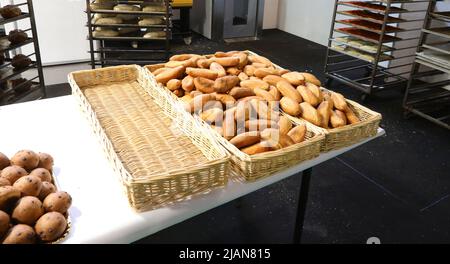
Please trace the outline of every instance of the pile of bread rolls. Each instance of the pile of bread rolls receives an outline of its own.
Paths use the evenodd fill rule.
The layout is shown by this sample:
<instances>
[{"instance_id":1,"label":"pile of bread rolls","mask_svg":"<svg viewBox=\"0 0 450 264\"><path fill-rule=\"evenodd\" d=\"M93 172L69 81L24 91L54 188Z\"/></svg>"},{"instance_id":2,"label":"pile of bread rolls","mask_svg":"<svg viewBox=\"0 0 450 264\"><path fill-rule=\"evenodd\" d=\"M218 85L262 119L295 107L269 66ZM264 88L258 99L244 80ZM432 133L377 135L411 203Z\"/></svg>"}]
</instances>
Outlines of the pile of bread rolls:
<instances>
[{"instance_id":1,"label":"pile of bread rolls","mask_svg":"<svg viewBox=\"0 0 450 264\"><path fill-rule=\"evenodd\" d=\"M187 111L198 116L213 127L217 132L243 152L250 155L281 149L304 141L307 131L305 124L295 126L288 118L280 114L278 99L282 99L282 95L276 87L258 77L266 73L284 74L289 71L275 69L270 61L262 57L249 55L245 52L234 51L232 52L218 52L213 56L203 56L192 54L173 55L166 64L151 65L146 67L155 75L155 80L165 86L184 101Z\"/></svg>"},{"instance_id":2,"label":"pile of bread rolls","mask_svg":"<svg viewBox=\"0 0 450 264\"><path fill-rule=\"evenodd\" d=\"M98 25L111 25L130 24L142 26L161 25L165 24L165 20L162 16L127 14L103 14L97 13L93 16L92 23ZM97 0L89 5L92 11L103 10L128 11L135 12L166 12L166 7L164 2L159 1L142 3L141 6L129 4L118 4L114 1L108 0ZM145 38L162 38L166 36L165 32L160 30L151 30L149 29L142 33L139 27L128 28L121 28L97 27L93 32L93 37L114 37L121 36L132 33L136 33L140 36L141 35Z\"/></svg>"},{"instance_id":3,"label":"pile of bread rolls","mask_svg":"<svg viewBox=\"0 0 450 264\"><path fill-rule=\"evenodd\" d=\"M231 51L229 52L217 52L213 55L180 54L172 56L167 63L146 66L155 75L156 81L162 84L188 104L192 108L198 108L198 104L204 105L210 101L220 101L224 107L228 104L232 107L237 106L239 102L247 102L251 105L252 101L256 100L266 103L268 107L274 110L278 107L289 115L302 118L315 125L327 129L336 128L361 121L348 105L345 99L341 94L325 90L321 87L321 83L312 73L291 71L277 68L271 61L264 57L251 54L245 51ZM203 109L187 109L192 112L200 113L201 117L207 115ZM225 111L230 111L228 105ZM208 113L214 111L208 109Z\"/></svg>"},{"instance_id":4,"label":"pile of bread rolls","mask_svg":"<svg viewBox=\"0 0 450 264\"><path fill-rule=\"evenodd\" d=\"M67 212L72 202L71 196L66 192L58 191L53 182L52 172L53 166L53 158L49 154L43 153L36 153L30 150L21 150L10 159L5 155L0 152L0 241L4 244L20 244L49 243L57 240L63 236L67 229Z\"/></svg>"}]
</instances>

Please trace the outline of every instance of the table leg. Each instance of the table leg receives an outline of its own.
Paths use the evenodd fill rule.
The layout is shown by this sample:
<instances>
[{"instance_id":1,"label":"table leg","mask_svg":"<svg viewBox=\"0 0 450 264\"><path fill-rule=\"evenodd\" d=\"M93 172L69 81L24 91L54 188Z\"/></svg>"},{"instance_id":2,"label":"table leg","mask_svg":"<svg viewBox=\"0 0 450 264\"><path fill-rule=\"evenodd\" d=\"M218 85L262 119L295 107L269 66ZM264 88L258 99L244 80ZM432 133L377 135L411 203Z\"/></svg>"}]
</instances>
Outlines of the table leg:
<instances>
[{"instance_id":1,"label":"table leg","mask_svg":"<svg viewBox=\"0 0 450 264\"><path fill-rule=\"evenodd\" d=\"M294 243L298 245L301 241L302 234L303 230L304 221L308 199L309 188L310 186L310 181L312 172L312 168L310 168L302 172L302 177L299 196L298 203L296 218L294 234Z\"/></svg>"}]
</instances>

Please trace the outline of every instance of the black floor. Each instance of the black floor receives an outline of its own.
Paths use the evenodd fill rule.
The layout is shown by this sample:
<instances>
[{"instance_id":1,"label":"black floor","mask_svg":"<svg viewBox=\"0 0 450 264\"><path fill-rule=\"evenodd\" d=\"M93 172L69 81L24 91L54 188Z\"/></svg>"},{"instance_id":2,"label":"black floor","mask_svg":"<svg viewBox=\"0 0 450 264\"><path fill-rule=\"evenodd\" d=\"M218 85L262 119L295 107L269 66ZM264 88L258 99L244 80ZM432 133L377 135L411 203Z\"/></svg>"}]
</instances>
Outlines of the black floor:
<instances>
[{"instance_id":1,"label":"black floor","mask_svg":"<svg viewBox=\"0 0 450 264\"><path fill-rule=\"evenodd\" d=\"M402 94L394 92L373 98L364 104L383 115L382 127L386 130L387 136L373 141L348 153L314 168L303 239L302 243L365 243L369 237L378 237L382 243L450 243L450 132L420 118L404 119L401 104ZM137 243L290 243L292 239L300 176L296 175L285 180L217 208L139 241ZM228 44L216 43L196 36L191 46L174 45L174 51L181 53L211 53L217 50L237 50L248 49L265 56L281 66L293 70L311 70L324 81L323 66L325 58L325 47L278 30L267 30L259 41ZM358 101L360 93L335 83L329 88L341 92L347 97ZM49 87L49 93L53 95L55 89L59 95L69 92L66 85Z\"/></svg>"}]
</instances>

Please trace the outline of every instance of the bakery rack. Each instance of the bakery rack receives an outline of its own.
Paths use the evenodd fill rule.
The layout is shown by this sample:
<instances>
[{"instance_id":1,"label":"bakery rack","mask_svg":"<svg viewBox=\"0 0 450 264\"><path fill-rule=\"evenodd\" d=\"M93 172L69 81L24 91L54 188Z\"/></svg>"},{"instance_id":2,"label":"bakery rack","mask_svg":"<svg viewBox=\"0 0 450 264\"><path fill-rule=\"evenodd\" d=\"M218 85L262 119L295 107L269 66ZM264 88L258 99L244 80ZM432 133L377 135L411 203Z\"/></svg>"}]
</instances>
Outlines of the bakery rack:
<instances>
[{"instance_id":1,"label":"bakery rack","mask_svg":"<svg viewBox=\"0 0 450 264\"><path fill-rule=\"evenodd\" d=\"M325 73L327 77L327 84L330 85L332 81L336 80L362 92L362 100L373 93L390 89L406 89L408 79L420 33L421 27L416 25L424 20L427 9L426 5L431 0L392 0L364 1L335 0L335 4L332 23L329 36L325 65ZM403 4L409 4L406 9Z\"/></svg>"},{"instance_id":2,"label":"bakery rack","mask_svg":"<svg viewBox=\"0 0 450 264\"><path fill-rule=\"evenodd\" d=\"M418 46L414 63L412 67L412 73L408 83L404 98L403 106L405 110L405 115L414 114L422 117L450 130L450 25L450 11L444 11L438 12L436 9L436 2L433 0L429 7L428 14L420 38L419 46ZM435 25L440 23L440 26Z\"/></svg>"},{"instance_id":3,"label":"bakery rack","mask_svg":"<svg viewBox=\"0 0 450 264\"><path fill-rule=\"evenodd\" d=\"M165 4L165 12L124 11L110 10L94 10L89 6L96 1L86 0L86 6L88 37L90 48L91 66L93 70L98 66L103 67L116 65L131 64L146 65L166 61L170 55L170 41L172 37L172 24L171 20L172 14L171 1L167 0L158 1ZM142 26L137 23L105 24L98 25L92 22L95 14L120 15L135 15L141 17L161 17L165 20L163 24ZM120 28L132 28L137 29L137 32L128 33L114 37L97 37L93 36L93 32L98 27L117 30ZM166 36L158 38L144 38L145 30L160 30L166 32ZM110 2L116 4L122 4L139 5L156 1L133 1L111 0Z\"/></svg>"},{"instance_id":4,"label":"bakery rack","mask_svg":"<svg viewBox=\"0 0 450 264\"><path fill-rule=\"evenodd\" d=\"M44 78L39 47L32 0L26 0L24 2L12 5L22 9L22 13L18 16L8 19L0 18L0 25L3 31L6 24L15 23L21 20L29 19L30 28L22 30L28 34L28 39L18 44L13 44L7 41L8 37L7 32L3 32L2 36L0 36L0 41L7 44L0 47L0 53L5 56L5 61L0 67L0 105L4 105L38 99L46 97L46 91L44 82ZM33 44L35 50L30 54L23 54L29 58L35 58L27 67L16 70L12 65L12 60L11 56L21 53L20 49L29 44ZM27 77L20 82L15 78L21 78L23 74Z\"/></svg>"}]
</instances>

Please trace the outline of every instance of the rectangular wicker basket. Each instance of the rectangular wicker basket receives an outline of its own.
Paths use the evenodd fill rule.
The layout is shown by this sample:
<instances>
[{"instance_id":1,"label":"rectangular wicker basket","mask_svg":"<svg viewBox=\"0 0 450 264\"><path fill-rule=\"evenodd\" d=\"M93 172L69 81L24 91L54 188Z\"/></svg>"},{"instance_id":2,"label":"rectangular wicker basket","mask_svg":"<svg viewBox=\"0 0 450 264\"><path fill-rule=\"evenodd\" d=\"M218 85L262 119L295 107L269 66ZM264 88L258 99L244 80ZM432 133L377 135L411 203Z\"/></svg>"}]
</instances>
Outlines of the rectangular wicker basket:
<instances>
[{"instance_id":1,"label":"rectangular wicker basket","mask_svg":"<svg viewBox=\"0 0 450 264\"><path fill-rule=\"evenodd\" d=\"M298 122L305 124L307 128L306 141L279 150L262 153L250 156L238 149L205 122L198 117L188 114L190 122L200 123L221 145L231 153L232 168L233 174L237 179L248 181L253 181L298 164L306 160L312 159L318 156L320 152L320 148L324 139L324 135L322 130L306 122ZM167 88L162 85L157 83L152 73L146 67L146 74L149 84L145 86L151 88L148 92L155 98L163 98L168 101L162 104L170 103L176 106L171 106L182 112L187 113L177 97L172 94Z\"/></svg>"},{"instance_id":2,"label":"rectangular wicker basket","mask_svg":"<svg viewBox=\"0 0 450 264\"><path fill-rule=\"evenodd\" d=\"M365 139L376 135L382 116L378 113L371 110L351 100L346 99L347 104L360 120L360 122L342 127L327 129L313 125L318 129L322 130L325 135L325 139L321 147L321 152L326 152L349 146L359 142ZM290 119L296 123L308 122L302 118L294 117L286 114ZM330 91L324 88L321 90Z\"/></svg>"},{"instance_id":3,"label":"rectangular wicker basket","mask_svg":"<svg viewBox=\"0 0 450 264\"><path fill-rule=\"evenodd\" d=\"M136 211L143 211L150 210L168 203L187 198L191 195L206 192L215 187L224 186L227 182L230 169L229 156L206 130L199 123L185 121L189 115L173 108L171 104L166 104L164 111L145 90L149 90L143 69L135 65L72 72L68 78L74 96L78 99L81 109L85 114L107 157L124 186L130 204Z\"/></svg>"}]
</instances>

